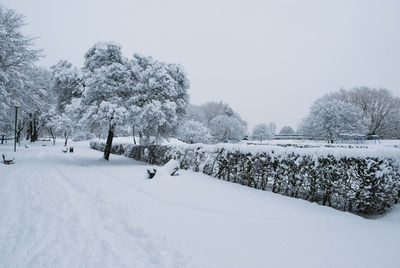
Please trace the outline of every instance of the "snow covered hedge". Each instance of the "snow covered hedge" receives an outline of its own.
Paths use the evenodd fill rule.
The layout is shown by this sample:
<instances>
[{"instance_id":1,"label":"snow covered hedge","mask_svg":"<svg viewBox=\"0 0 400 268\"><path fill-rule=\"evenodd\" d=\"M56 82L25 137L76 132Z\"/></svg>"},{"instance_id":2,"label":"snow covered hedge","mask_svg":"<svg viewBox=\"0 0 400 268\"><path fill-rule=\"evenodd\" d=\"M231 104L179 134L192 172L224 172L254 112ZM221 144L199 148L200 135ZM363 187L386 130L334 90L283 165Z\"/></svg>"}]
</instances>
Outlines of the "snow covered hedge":
<instances>
[{"instance_id":1,"label":"snow covered hedge","mask_svg":"<svg viewBox=\"0 0 400 268\"><path fill-rule=\"evenodd\" d=\"M382 214L399 201L400 193L400 173L399 162L394 155L382 156L377 153L367 154L359 151L353 152L347 149L341 151L317 148L310 149L306 148L287 148L276 146L259 146L256 150L249 145L241 146L216 145L212 146L202 145L173 146L159 145L144 146L128 144L117 144L112 146L112 153L119 154L153 164L163 164L172 159L179 160L181 168L203 173L217 178L259 189L267 190L287 196L299 198L337 209L367 215ZM105 143L93 141L89 144L93 149L104 150Z\"/></svg>"}]
</instances>

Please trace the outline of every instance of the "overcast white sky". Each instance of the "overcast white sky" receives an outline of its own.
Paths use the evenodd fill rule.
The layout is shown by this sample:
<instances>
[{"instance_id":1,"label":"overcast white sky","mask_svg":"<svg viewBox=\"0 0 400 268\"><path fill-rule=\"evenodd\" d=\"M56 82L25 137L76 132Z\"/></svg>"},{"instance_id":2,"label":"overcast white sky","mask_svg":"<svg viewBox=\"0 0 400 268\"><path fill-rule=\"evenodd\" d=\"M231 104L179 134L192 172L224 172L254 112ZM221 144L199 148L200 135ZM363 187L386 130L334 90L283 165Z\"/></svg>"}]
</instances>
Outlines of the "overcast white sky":
<instances>
[{"instance_id":1,"label":"overcast white sky","mask_svg":"<svg viewBox=\"0 0 400 268\"><path fill-rule=\"evenodd\" d=\"M255 124L274 121L278 126L289 125L296 127L301 118L306 115L310 106L315 99L330 91L358 86L385 87L400 97L400 1L395 0L357 1L346 0L324 1L263 1L203 0L199 1L179 0L108 1L102 0L1 0L5 7L12 8L25 15L28 24L23 28L27 35L40 37L36 42L37 46L44 49L46 56L38 64L48 67L63 59L67 59L78 67L82 66L84 53L97 41L114 41L122 46L125 57L137 52L165 61L181 63L185 68L191 83L190 94L192 103L200 104L210 100L223 101L230 104L253 128Z\"/></svg>"}]
</instances>

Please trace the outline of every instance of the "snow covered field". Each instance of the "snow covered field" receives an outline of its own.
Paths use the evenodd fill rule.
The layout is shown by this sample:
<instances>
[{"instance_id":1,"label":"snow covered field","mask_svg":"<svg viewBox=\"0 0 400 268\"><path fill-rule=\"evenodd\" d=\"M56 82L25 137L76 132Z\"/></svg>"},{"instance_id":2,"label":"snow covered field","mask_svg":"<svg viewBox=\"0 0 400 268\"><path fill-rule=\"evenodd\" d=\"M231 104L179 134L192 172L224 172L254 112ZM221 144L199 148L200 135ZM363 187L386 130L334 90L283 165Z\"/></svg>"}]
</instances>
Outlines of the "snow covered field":
<instances>
[{"instance_id":1,"label":"snow covered field","mask_svg":"<svg viewBox=\"0 0 400 268\"><path fill-rule=\"evenodd\" d=\"M371 220L307 202L218 180L204 175L183 170L178 177L157 176L152 180L147 179L146 164L121 156L112 155L110 162L101 160L102 153L89 148L88 142L76 143L74 154L62 153L60 146L41 146L39 142L27 148L19 147L15 165L0 165L0 267L400 267L400 205L381 218ZM12 145L0 145L0 154L12 151Z\"/></svg>"}]
</instances>

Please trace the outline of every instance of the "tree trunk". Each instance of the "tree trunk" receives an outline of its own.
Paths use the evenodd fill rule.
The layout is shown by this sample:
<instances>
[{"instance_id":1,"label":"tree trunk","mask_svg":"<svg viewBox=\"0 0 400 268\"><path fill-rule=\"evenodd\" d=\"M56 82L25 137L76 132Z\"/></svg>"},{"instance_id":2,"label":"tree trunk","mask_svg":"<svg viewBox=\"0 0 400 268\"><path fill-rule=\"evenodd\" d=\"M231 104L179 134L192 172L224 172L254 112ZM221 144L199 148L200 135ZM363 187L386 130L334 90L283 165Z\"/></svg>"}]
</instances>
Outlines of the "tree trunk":
<instances>
[{"instance_id":1,"label":"tree trunk","mask_svg":"<svg viewBox=\"0 0 400 268\"><path fill-rule=\"evenodd\" d=\"M135 127L133 125L132 128L132 132L134 144L136 145L135 134L135 130L134 132Z\"/></svg>"},{"instance_id":2,"label":"tree trunk","mask_svg":"<svg viewBox=\"0 0 400 268\"><path fill-rule=\"evenodd\" d=\"M4 141L5 135L2 135L1 142L1 144L4 144Z\"/></svg>"},{"instance_id":3,"label":"tree trunk","mask_svg":"<svg viewBox=\"0 0 400 268\"><path fill-rule=\"evenodd\" d=\"M33 142L37 141L38 135L38 123L36 117L36 115L34 115L33 118L32 123L33 121L32 129L31 142Z\"/></svg>"},{"instance_id":4,"label":"tree trunk","mask_svg":"<svg viewBox=\"0 0 400 268\"><path fill-rule=\"evenodd\" d=\"M20 133L21 132L17 131L16 139L16 143L20 144Z\"/></svg>"},{"instance_id":5,"label":"tree trunk","mask_svg":"<svg viewBox=\"0 0 400 268\"><path fill-rule=\"evenodd\" d=\"M66 131L64 134L65 140L64 147L67 147L68 139L69 135L67 135Z\"/></svg>"},{"instance_id":6,"label":"tree trunk","mask_svg":"<svg viewBox=\"0 0 400 268\"><path fill-rule=\"evenodd\" d=\"M25 122L23 121L21 122L20 120L17 126L17 130L16 133L17 131L16 135L17 133L16 139L17 137L17 142L19 145L20 147L20 141L22 136L22 132L24 129Z\"/></svg>"},{"instance_id":7,"label":"tree trunk","mask_svg":"<svg viewBox=\"0 0 400 268\"><path fill-rule=\"evenodd\" d=\"M26 139L29 140L33 139L32 138L32 114L29 114L29 126L28 126Z\"/></svg>"},{"instance_id":8,"label":"tree trunk","mask_svg":"<svg viewBox=\"0 0 400 268\"><path fill-rule=\"evenodd\" d=\"M53 142L53 146L55 146L56 142L56 137L54 133L52 127L51 129L50 127L49 132L52 138Z\"/></svg>"},{"instance_id":9,"label":"tree trunk","mask_svg":"<svg viewBox=\"0 0 400 268\"><path fill-rule=\"evenodd\" d=\"M106 145L104 152L104 158L105 160L109 160L109 158L111 151L113 137L115 125L114 124L110 124L107 138Z\"/></svg>"},{"instance_id":10,"label":"tree trunk","mask_svg":"<svg viewBox=\"0 0 400 268\"><path fill-rule=\"evenodd\" d=\"M21 133L23 129L23 126L21 126L21 127L17 129L17 135L16 139L17 137L17 142L19 145L20 146Z\"/></svg>"}]
</instances>

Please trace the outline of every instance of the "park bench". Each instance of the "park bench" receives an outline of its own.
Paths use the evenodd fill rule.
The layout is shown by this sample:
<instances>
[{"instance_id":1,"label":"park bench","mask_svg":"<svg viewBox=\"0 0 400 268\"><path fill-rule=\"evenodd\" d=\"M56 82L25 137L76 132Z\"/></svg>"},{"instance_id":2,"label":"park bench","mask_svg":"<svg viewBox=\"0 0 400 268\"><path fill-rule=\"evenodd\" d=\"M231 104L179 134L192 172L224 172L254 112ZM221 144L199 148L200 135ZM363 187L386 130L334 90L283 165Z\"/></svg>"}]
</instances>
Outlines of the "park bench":
<instances>
[{"instance_id":1,"label":"park bench","mask_svg":"<svg viewBox=\"0 0 400 268\"><path fill-rule=\"evenodd\" d=\"M71 153L75 152L74 151L74 147L71 147L67 148L69 147L64 147L62 150L62 152L67 153L69 151Z\"/></svg>"},{"instance_id":2,"label":"park bench","mask_svg":"<svg viewBox=\"0 0 400 268\"><path fill-rule=\"evenodd\" d=\"M2 156L4 164L13 164L15 160L15 158L11 158L6 155L7 154L2 154Z\"/></svg>"},{"instance_id":3,"label":"park bench","mask_svg":"<svg viewBox=\"0 0 400 268\"><path fill-rule=\"evenodd\" d=\"M157 170L153 168L152 170L148 169L147 170L148 176L149 174L149 179L152 179L156 174Z\"/></svg>"}]
</instances>

